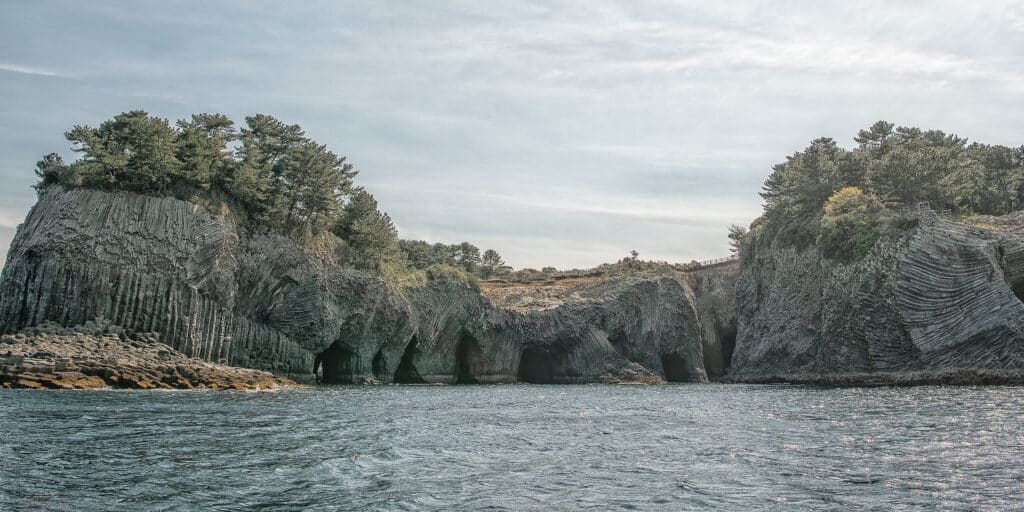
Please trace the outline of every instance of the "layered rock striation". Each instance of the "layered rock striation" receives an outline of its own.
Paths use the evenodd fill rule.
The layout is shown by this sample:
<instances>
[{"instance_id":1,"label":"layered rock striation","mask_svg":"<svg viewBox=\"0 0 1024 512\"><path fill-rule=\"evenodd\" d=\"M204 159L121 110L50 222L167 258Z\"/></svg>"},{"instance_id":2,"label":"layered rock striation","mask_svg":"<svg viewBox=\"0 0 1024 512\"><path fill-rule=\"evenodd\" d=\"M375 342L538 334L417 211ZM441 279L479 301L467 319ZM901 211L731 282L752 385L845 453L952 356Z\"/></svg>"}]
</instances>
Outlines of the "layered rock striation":
<instances>
[{"instance_id":1,"label":"layered rock striation","mask_svg":"<svg viewBox=\"0 0 1024 512\"><path fill-rule=\"evenodd\" d=\"M175 199L52 186L45 190L14 238L0 284L0 333L12 333L48 322L69 326L99 317L133 331L161 333L161 341L182 354L211 362L264 370L310 382L317 367L326 382L473 383L512 382L546 383L704 381L725 374L732 356L736 313L732 299L738 269L736 264L658 277L610 277L557 280L536 284L485 283L482 291L460 282L445 280L396 291L377 278L345 267L326 252L303 248L284 236L251 231L223 205L203 206Z\"/></svg>"},{"instance_id":2,"label":"layered rock striation","mask_svg":"<svg viewBox=\"0 0 1024 512\"><path fill-rule=\"evenodd\" d=\"M883 237L863 260L843 265L822 257L816 249L773 248L757 250L746 258L736 289L738 333L730 378L736 381L760 382L777 381L843 383L888 381L900 382L934 382L936 376L950 375L949 382L1001 382L999 375L1017 375L1024 366L1024 217L1021 213L998 218L980 218L969 224L954 222L926 210L908 213L904 223L918 225L902 233ZM860 375L851 380L841 375Z\"/></svg>"}]
</instances>

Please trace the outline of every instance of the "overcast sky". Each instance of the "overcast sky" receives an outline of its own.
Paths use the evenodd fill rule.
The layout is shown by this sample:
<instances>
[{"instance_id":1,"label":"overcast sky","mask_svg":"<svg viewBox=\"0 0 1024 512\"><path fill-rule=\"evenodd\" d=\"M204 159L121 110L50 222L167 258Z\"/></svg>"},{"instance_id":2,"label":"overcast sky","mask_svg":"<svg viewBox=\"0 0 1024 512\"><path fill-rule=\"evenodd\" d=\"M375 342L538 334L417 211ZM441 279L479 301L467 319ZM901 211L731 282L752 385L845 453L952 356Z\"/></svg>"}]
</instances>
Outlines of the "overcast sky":
<instances>
[{"instance_id":1,"label":"overcast sky","mask_svg":"<svg viewBox=\"0 0 1024 512\"><path fill-rule=\"evenodd\" d=\"M250 113L267 113L303 126L309 135L347 158L361 171L358 178L391 214L403 237L450 242L466 240L499 251L514 267L585 267L619 259L635 248L643 258L685 261L728 255L726 229L730 223L746 224L760 212L759 188L772 165L818 136L832 136L848 147L856 131L880 119L955 132L972 140L1011 145L1024 144L1024 6L1021 2L727 2L642 3L626 2L304 2L63 2L3 0L0 4L0 248L5 254L15 228L34 201L32 168L41 155L54 151L73 157L62 133L77 123L95 125L119 112L139 108L173 120L198 112L222 112L239 122Z\"/></svg>"}]
</instances>

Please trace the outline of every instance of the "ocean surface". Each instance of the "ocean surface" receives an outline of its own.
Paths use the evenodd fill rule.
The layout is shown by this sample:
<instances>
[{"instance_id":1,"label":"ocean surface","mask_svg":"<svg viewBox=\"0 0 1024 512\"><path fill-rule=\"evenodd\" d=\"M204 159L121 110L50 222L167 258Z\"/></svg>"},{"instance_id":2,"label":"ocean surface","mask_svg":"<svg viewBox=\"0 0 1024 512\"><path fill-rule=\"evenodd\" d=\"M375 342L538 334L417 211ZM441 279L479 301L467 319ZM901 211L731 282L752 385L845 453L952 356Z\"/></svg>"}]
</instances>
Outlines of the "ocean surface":
<instances>
[{"instance_id":1,"label":"ocean surface","mask_svg":"<svg viewBox=\"0 0 1024 512\"><path fill-rule=\"evenodd\" d=\"M573 386L495 385L491 386L386 386L309 388L270 393L93 391L73 392L0 391L0 510L697 510L1024 510L1024 387L937 387L853 389L761 385Z\"/></svg>"}]
</instances>

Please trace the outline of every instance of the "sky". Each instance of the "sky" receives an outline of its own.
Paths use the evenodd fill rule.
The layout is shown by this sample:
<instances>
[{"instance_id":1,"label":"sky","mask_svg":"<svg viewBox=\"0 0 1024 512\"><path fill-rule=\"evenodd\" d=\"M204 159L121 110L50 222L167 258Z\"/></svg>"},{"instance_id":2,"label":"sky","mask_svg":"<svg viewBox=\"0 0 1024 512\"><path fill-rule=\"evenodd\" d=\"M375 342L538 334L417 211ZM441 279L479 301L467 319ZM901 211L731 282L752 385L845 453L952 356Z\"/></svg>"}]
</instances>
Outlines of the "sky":
<instances>
[{"instance_id":1,"label":"sky","mask_svg":"<svg viewBox=\"0 0 1024 512\"><path fill-rule=\"evenodd\" d=\"M200 112L223 112L240 123L246 115L263 112L304 127L308 135L349 159L360 172L356 182L370 190L393 218L403 238L472 243L499 251L513 267L584 268L619 259L636 249L641 258L677 262L728 255L727 225L746 225L761 212L758 192L771 167L819 136L830 136L849 147L856 132L878 120L954 132L975 141L1016 146L1024 143L1024 2L859 1L841 2L732 1L728 2L446 2L217 2L0 0L0 257L4 258L14 232L35 200L33 164L52 151L74 158L63 133L76 124L96 125L118 113L139 108L173 121Z\"/></svg>"}]
</instances>

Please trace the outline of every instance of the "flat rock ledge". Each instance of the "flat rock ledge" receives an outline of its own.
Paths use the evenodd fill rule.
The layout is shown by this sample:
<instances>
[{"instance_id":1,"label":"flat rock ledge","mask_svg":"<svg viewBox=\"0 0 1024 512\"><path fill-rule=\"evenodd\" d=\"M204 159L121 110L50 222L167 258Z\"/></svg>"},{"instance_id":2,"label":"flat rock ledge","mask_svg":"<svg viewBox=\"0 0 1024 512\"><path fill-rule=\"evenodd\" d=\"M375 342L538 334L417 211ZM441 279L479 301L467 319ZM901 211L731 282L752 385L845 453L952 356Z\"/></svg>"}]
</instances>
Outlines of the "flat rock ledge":
<instances>
[{"instance_id":1,"label":"flat rock ledge","mask_svg":"<svg viewBox=\"0 0 1024 512\"><path fill-rule=\"evenodd\" d=\"M83 327L67 328L47 325L31 328L16 334L0 336L0 388L13 389L192 389L235 390L269 390L296 385L293 381L266 372L211 363L187 356L160 342L158 333L135 333L100 323L90 322Z\"/></svg>"},{"instance_id":2,"label":"flat rock ledge","mask_svg":"<svg viewBox=\"0 0 1024 512\"><path fill-rule=\"evenodd\" d=\"M1024 371L959 368L945 370L929 371L825 374L815 373L793 374L751 375L731 375L721 379L722 383L760 384L793 384L847 387L897 387L946 385L951 386L996 385L1024 385Z\"/></svg>"}]
</instances>

